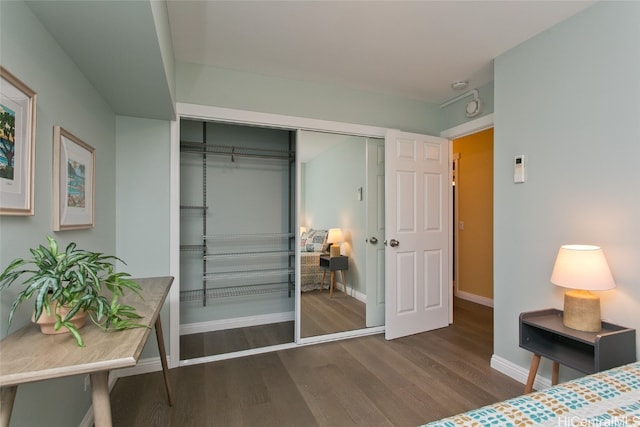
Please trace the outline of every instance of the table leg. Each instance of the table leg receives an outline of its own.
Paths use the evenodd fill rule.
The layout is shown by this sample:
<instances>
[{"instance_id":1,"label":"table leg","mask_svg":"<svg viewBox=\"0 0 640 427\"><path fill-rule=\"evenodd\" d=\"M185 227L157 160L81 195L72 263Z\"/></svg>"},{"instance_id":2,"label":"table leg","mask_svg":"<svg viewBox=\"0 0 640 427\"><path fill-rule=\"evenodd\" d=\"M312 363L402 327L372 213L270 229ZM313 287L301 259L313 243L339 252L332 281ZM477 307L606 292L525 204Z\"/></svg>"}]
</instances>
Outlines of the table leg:
<instances>
[{"instance_id":1,"label":"table leg","mask_svg":"<svg viewBox=\"0 0 640 427\"><path fill-rule=\"evenodd\" d=\"M555 361L554 361L552 365L552 385L556 385L558 384L559 368L559 363Z\"/></svg>"},{"instance_id":2,"label":"table leg","mask_svg":"<svg viewBox=\"0 0 640 427\"><path fill-rule=\"evenodd\" d=\"M17 386L12 386L8 387L4 387L0 389L0 427L8 427L10 420L15 397L17 390Z\"/></svg>"},{"instance_id":3,"label":"table leg","mask_svg":"<svg viewBox=\"0 0 640 427\"><path fill-rule=\"evenodd\" d=\"M326 274L326 269L323 269L323 274L321 282L320 291L321 293L323 290Z\"/></svg>"},{"instance_id":4,"label":"table leg","mask_svg":"<svg viewBox=\"0 0 640 427\"><path fill-rule=\"evenodd\" d=\"M331 271L330 274L330 298L332 298L334 288L335 280L335 271Z\"/></svg>"},{"instance_id":5,"label":"table leg","mask_svg":"<svg viewBox=\"0 0 640 427\"><path fill-rule=\"evenodd\" d=\"M111 427L112 423L110 401L108 381L108 370L90 373L90 379L92 391L92 400L94 415L94 423L95 427Z\"/></svg>"},{"instance_id":6,"label":"table leg","mask_svg":"<svg viewBox=\"0 0 640 427\"><path fill-rule=\"evenodd\" d=\"M158 315L155 325L156 334L163 373L166 391L167 392L168 402L171 407L174 403L171 387L167 363L165 347L161 323L160 315Z\"/></svg>"},{"instance_id":7,"label":"table leg","mask_svg":"<svg viewBox=\"0 0 640 427\"><path fill-rule=\"evenodd\" d=\"M533 386L542 355L534 354L532 359L529 373L527 381L524 392L525 395L531 392L533 388Z\"/></svg>"}]
</instances>

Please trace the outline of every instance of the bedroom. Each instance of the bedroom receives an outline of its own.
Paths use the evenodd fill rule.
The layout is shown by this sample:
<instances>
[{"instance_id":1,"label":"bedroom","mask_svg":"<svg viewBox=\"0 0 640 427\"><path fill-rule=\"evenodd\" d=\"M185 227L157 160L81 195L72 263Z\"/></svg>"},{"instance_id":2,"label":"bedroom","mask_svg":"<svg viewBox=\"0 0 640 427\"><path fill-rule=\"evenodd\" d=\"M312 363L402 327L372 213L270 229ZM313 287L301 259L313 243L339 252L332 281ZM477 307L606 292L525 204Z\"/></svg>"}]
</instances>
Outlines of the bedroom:
<instances>
[{"instance_id":1,"label":"bedroom","mask_svg":"<svg viewBox=\"0 0 640 427\"><path fill-rule=\"evenodd\" d=\"M526 373L530 355L517 348L517 315L524 310L561 305L562 293L547 281L557 246L568 241L587 240L604 246L619 287L602 298L605 318L637 329L640 274L636 265L640 250L638 222L639 200L635 195L640 176L634 160L638 157L638 56L637 4L612 2L599 4L497 58L494 86L495 140L495 276L494 297L496 336L493 362L517 376ZM169 274L169 233L169 217L169 193L151 191L159 187L169 188L170 122L132 113L115 114L24 3L2 3L2 63L39 91L36 166L43 172L36 177L36 215L27 219L1 217L0 259L13 259L15 251L23 253L50 231L50 174L52 125L66 123L98 149L97 182L101 197L97 202L96 228L88 232L68 232L64 238L86 244L95 244L126 259L134 275ZM366 122L435 134L459 123L440 124L438 106L329 87L180 64L177 68L177 100L198 103L216 98L223 107L255 110L271 103L274 113L296 114L357 123ZM528 183L519 187L512 186L512 157L524 152L530 161ZM83 417L89 405L88 397L79 390L80 402L70 415L71 425ZM44 401L49 392L48 385L35 385L18 393ZM283 87L291 94L306 93L313 103L296 98L282 100ZM66 390L82 389L81 378L62 382ZM140 163L158 165L139 171L135 166ZM15 417L29 417L25 410ZM229 91L242 87L247 91Z\"/></svg>"}]
</instances>

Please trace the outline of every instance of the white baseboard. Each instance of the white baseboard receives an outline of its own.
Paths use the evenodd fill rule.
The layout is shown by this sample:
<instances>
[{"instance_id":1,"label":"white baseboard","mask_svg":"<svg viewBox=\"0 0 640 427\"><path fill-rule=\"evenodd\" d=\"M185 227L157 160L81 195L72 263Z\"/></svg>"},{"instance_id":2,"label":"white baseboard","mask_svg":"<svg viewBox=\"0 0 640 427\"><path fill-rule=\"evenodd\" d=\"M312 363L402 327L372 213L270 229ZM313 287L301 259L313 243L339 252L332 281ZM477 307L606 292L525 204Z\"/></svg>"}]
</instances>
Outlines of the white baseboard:
<instances>
[{"instance_id":1,"label":"white baseboard","mask_svg":"<svg viewBox=\"0 0 640 427\"><path fill-rule=\"evenodd\" d=\"M289 321L293 321L295 317L295 312L291 312L277 313L271 314L219 320L180 325L180 335L185 335L238 328L269 324Z\"/></svg>"},{"instance_id":2,"label":"white baseboard","mask_svg":"<svg viewBox=\"0 0 640 427\"><path fill-rule=\"evenodd\" d=\"M523 384L526 384L528 378L529 370L511 362L494 354L492 356L490 366L494 369L510 377ZM534 383L533 388L537 390L542 390L551 387L551 380L537 375Z\"/></svg>"},{"instance_id":3,"label":"white baseboard","mask_svg":"<svg viewBox=\"0 0 640 427\"><path fill-rule=\"evenodd\" d=\"M455 296L461 299L467 300L482 305L493 308L493 299L488 298L462 291L456 290L455 292Z\"/></svg>"},{"instance_id":4,"label":"white baseboard","mask_svg":"<svg viewBox=\"0 0 640 427\"><path fill-rule=\"evenodd\" d=\"M362 302L366 304L366 295L361 292L354 290L353 288L347 287L347 295L351 296L357 300ZM335 286L337 290L344 292L344 284L340 282L336 281L336 282Z\"/></svg>"}]
</instances>

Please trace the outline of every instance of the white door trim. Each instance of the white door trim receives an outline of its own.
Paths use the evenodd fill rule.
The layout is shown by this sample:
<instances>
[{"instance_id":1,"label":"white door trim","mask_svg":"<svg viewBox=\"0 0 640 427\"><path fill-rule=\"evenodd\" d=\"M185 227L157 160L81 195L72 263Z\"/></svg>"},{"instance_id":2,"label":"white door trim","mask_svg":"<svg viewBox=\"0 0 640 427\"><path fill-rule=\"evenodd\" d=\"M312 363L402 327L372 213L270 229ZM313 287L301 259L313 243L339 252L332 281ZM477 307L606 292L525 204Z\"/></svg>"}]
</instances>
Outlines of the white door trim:
<instances>
[{"instance_id":1,"label":"white door trim","mask_svg":"<svg viewBox=\"0 0 640 427\"><path fill-rule=\"evenodd\" d=\"M452 141L454 139L459 138L490 128L494 127L494 113L491 113L479 118L445 130L440 133L441 137L449 139L449 148L451 157L453 160ZM450 217L449 231L450 239L450 247L453 247L453 227L458 226L451 214ZM453 324L453 287L450 286L449 322ZM450 176L452 172L452 166L450 161ZM452 261L453 257L450 258L451 268L453 268ZM451 203L453 203L453 199L451 199Z\"/></svg>"},{"instance_id":2,"label":"white door trim","mask_svg":"<svg viewBox=\"0 0 640 427\"><path fill-rule=\"evenodd\" d=\"M440 136L444 138L451 139L459 138L471 134L493 127L494 127L494 113L491 113L479 118L448 129L441 132Z\"/></svg>"},{"instance_id":3,"label":"white door trim","mask_svg":"<svg viewBox=\"0 0 640 427\"><path fill-rule=\"evenodd\" d=\"M317 119L258 112L192 104L178 103L176 105L178 118L183 117L251 125L256 125L294 130L301 130L318 131L342 134L384 138L387 129L373 126L355 124Z\"/></svg>"}]
</instances>

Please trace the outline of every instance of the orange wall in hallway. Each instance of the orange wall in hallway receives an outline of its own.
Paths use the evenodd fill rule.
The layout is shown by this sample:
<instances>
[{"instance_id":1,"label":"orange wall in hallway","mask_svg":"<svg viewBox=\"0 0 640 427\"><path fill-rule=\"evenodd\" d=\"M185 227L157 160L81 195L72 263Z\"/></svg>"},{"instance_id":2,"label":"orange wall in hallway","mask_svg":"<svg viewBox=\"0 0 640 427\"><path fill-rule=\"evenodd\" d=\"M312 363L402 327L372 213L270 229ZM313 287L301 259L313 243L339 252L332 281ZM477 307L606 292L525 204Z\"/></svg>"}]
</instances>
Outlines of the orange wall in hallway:
<instances>
[{"instance_id":1,"label":"orange wall in hallway","mask_svg":"<svg viewBox=\"0 0 640 427\"><path fill-rule=\"evenodd\" d=\"M493 299L493 128L453 140L453 153L459 155L456 184L458 220L456 229L458 250L458 269L456 277L456 290L488 299Z\"/></svg>"}]
</instances>

